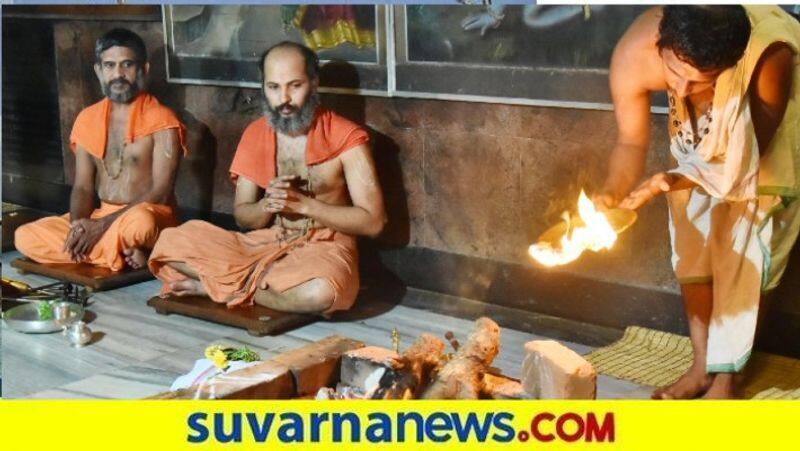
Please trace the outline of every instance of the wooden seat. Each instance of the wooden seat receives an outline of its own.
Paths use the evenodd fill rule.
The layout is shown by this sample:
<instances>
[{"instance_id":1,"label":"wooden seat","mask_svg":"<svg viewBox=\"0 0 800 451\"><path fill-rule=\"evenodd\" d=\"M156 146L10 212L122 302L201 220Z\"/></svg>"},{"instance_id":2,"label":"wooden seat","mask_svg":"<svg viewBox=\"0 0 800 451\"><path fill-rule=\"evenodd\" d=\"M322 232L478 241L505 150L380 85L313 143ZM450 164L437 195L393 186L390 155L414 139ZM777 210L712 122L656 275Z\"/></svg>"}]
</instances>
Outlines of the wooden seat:
<instances>
[{"instance_id":1,"label":"wooden seat","mask_svg":"<svg viewBox=\"0 0 800 451\"><path fill-rule=\"evenodd\" d=\"M274 335L315 322L321 318L317 315L281 312L258 305L246 306L238 306L234 308L229 308L224 304L215 302L205 296L179 296L169 295L163 298L157 296L148 300L147 304L155 309L157 313L164 314L175 313L216 323L244 329L251 335L257 336Z\"/></svg>"},{"instance_id":2,"label":"wooden seat","mask_svg":"<svg viewBox=\"0 0 800 451\"><path fill-rule=\"evenodd\" d=\"M83 286L93 291L105 291L153 279L153 276L147 268L135 269L128 269L116 272L109 269L84 263L54 264L41 264L26 258L18 258L11 262L11 266L23 273L32 273Z\"/></svg>"}]
</instances>

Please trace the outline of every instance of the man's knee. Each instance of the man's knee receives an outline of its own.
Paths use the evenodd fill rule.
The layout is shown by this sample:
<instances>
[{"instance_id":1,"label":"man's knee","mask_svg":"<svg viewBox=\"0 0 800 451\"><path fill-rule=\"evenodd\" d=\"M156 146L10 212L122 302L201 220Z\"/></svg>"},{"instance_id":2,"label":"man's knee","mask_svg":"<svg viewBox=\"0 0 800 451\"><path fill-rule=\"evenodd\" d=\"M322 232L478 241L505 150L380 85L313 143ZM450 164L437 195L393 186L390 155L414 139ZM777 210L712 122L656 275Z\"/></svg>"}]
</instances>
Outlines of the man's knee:
<instances>
[{"instance_id":1,"label":"man's knee","mask_svg":"<svg viewBox=\"0 0 800 451\"><path fill-rule=\"evenodd\" d=\"M333 304L336 296L334 289L329 282L321 278L316 278L281 293L275 292L269 289L265 290L260 289L256 290L255 297L255 301L260 304L272 308L283 311L288 311L308 313L320 313L328 311Z\"/></svg>"},{"instance_id":2,"label":"man's knee","mask_svg":"<svg viewBox=\"0 0 800 451\"><path fill-rule=\"evenodd\" d=\"M23 254L27 255L30 249L30 246L34 244L37 240L33 231L33 227L29 224L26 224L19 227L15 230L15 234L14 243L16 249Z\"/></svg>"},{"instance_id":3,"label":"man's knee","mask_svg":"<svg viewBox=\"0 0 800 451\"><path fill-rule=\"evenodd\" d=\"M158 222L154 213L143 206L138 205L133 207L128 211L124 213L120 219L120 232L125 239L141 245L153 244L158 234Z\"/></svg>"},{"instance_id":4,"label":"man's knee","mask_svg":"<svg viewBox=\"0 0 800 451\"><path fill-rule=\"evenodd\" d=\"M317 311L322 312L329 310L335 299L335 292L330 283L326 280L321 278L313 279L302 286L302 290L296 294L300 301L304 304Z\"/></svg>"}]
</instances>

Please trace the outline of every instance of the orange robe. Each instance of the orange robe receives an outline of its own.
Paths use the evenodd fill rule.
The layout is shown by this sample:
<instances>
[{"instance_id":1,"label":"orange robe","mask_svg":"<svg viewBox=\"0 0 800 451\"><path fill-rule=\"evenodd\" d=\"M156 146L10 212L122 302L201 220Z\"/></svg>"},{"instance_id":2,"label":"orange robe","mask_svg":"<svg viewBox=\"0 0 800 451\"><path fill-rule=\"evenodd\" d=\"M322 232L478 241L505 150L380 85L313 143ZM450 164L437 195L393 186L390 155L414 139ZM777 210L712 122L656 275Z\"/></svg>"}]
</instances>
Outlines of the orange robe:
<instances>
[{"instance_id":1,"label":"orange robe","mask_svg":"<svg viewBox=\"0 0 800 451\"><path fill-rule=\"evenodd\" d=\"M86 257L85 262L119 271L125 268L124 257L121 253L123 249L134 248L152 249L160 232L168 227L174 227L177 223L171 206L146 203L139 203L117 217ZM72 263L69 254L63 251L63 246L70 228L70 213L60 216L47 217L19 227L15 232L15 247L24 255L39 263ZM100 208L93 211L90 218L98 219L122 209L126 205L116 205L103 202Z\"/></svg>"},{"instance_id":2,"label":"orange robe","mask_svg":"<svg viewBox=\"0 0 800 451\"><path fill-rule=\"evenodd\" d=\"M140 203L131 208L116 219L90 252L85 261L91 264L107 267L115 271L122 270L125 265L121 250L133 247L152 249L160 230L178 224L171 206L146 203ZM15 246L22 254L40 263L71 263L69 255L62 250L70 225L70 214L61 216L48 217L19 227L15 233ZM125 143L131 143L138 139L166 129L177 129L181 148L186 152L184 127L172 111L158 102L156 98L147 93L142 93L131 102L125 138ZM107 97L100 101L82 110L77 117L70 136L70 146L74 152L79 146L95 157L101 159L105 156L111 102ZM122 209L126 206L104 203L90 215L91 219L98 219Z\"/></svg>"},{"instance_id":3,"label":"orange robe","mask_svg":"<svg viewBox=\"0 0 800 451\"><path fill-rule=\"evenodd\" d=\"M214 301L226 304L230 307L242 304L252 305L253 297L261 282L265 282L273 291L283 292L313 279L327 280L335 292L334 302L325 313L351 308L359 288L358 257L355 237L326 228L311 229L305 233L283 229L279 226L242 233L225 230L202 221L190 221L180 226L165 231L159 239L150 257L149 266L154 275L165 283L161 293L169 293L169 283L187 279L184 275L166 264L171 261L184 263L197 273L205 290ZM264 189L276 175L276 135L264 118L259 118L248 126L241 139L230 169L232 180L242 175ZM310 166L328 161L345 151L368 141L368 135L364 129L330 111L320 108L309 130L306 148L306 164Z\"/></svg>"}]
</instances>

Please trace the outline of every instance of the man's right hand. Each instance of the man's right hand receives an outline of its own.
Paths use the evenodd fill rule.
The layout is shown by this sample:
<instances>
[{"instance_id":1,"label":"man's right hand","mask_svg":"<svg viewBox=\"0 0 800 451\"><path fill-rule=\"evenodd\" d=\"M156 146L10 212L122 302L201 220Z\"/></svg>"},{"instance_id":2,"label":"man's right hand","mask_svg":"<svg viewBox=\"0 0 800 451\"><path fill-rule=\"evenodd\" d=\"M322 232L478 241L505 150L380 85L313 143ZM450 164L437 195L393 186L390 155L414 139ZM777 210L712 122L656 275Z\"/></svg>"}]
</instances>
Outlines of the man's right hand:
<instances>
[{"instance_id":1,"label":"man's right hand","mask_svg":"<svg viewBox=\"0 0 800 451\"><path fill-rule=\"evenodd\" d=\"M609 192L604 190L591 196L591 199L596 209L600 211L604 211L610 209L616 208L619 203L619 200Z\"/></svg>"},{"instance_id":2,"label":"man's right hand","mask_svg":"<svg viewBox=\"0 0 800 451\"><path fill-rule=\"evenodd\" d=\"M83 218L72 221L65 243L63 250L70 254L70 258L77 263L83 261L101 238L110 223L107 218L101 219L95 219Z\"/></svg>"},{"instance_id":3,"label":"man's right hand","mask_svg":"<svg viewBox=\"0 0 800 451\"><path fill-rule=\"evenodd\" d=\"M76 248L81 236L85 233L85 229L82 225L81 222L76 220L77 221L72 221L62 250L70 255L70 259L76 263L81 261L85 257L76 253Z\"/></svg>"},{"instance_id":4,"label":"man's right hand","mask_svg":"<svg viewBox=\"0 0 800 451\"><path fill-rule=\"evenodd\" d=\"M264 196L260 201L260 204L263 211L272 214L274 213L274 201L283 201L286 197L279 197L278 193L282 193L292 188L297 186L301 179L298 175L285 175L283 176L275 177L269 184L265 191Z\"/></svg>"}]
</instances>

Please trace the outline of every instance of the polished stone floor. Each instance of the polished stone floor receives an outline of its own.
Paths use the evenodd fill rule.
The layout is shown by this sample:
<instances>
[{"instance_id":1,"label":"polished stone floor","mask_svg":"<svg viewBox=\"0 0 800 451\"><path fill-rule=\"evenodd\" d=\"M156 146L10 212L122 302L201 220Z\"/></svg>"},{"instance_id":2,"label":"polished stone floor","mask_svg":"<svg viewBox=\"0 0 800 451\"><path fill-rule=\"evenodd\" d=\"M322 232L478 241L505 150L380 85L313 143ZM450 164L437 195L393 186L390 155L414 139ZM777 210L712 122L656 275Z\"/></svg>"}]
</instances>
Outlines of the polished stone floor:
<instances>
[{"instance_id":1,"label":"polished stone floor","mask_svg":"<svg viewBox=\"0 0 800 451\"><path fill-rule=\"evenodd\" d=\"M441 337L450 329L462 342L472 326L470 321L408 307L402 302L382 305L379 299L327 321L320 321L278 336L252 337L242 330L177 315L159 315L146 305L146 300L158 293L159 282L151 281L119 289L95 294L88 309L87 321L94 334L92 343L81 349L72 348L61 334L34 335L22 334L2 325L2 395L8 398L139 398L165 391L176 377L189 371L196 359L202 358L204 349L211 343L246 345L265 358L333 334L343 335L373 345L392 347L391 330L396 327L401 336L401 349L424 331ZM542 336L503 327L501 335L501 350L493 365L512 377L520 377L524 343ZM648 398L650 388L600 375L598 382L598 398ZM1 258L3 275L35 285L46 283L49 279L33 275L20 275L8 264L20 254L8 251ZM580 354L588 353L591 347L573 343L563 343Z\"/></svg>"}]
</instances>

